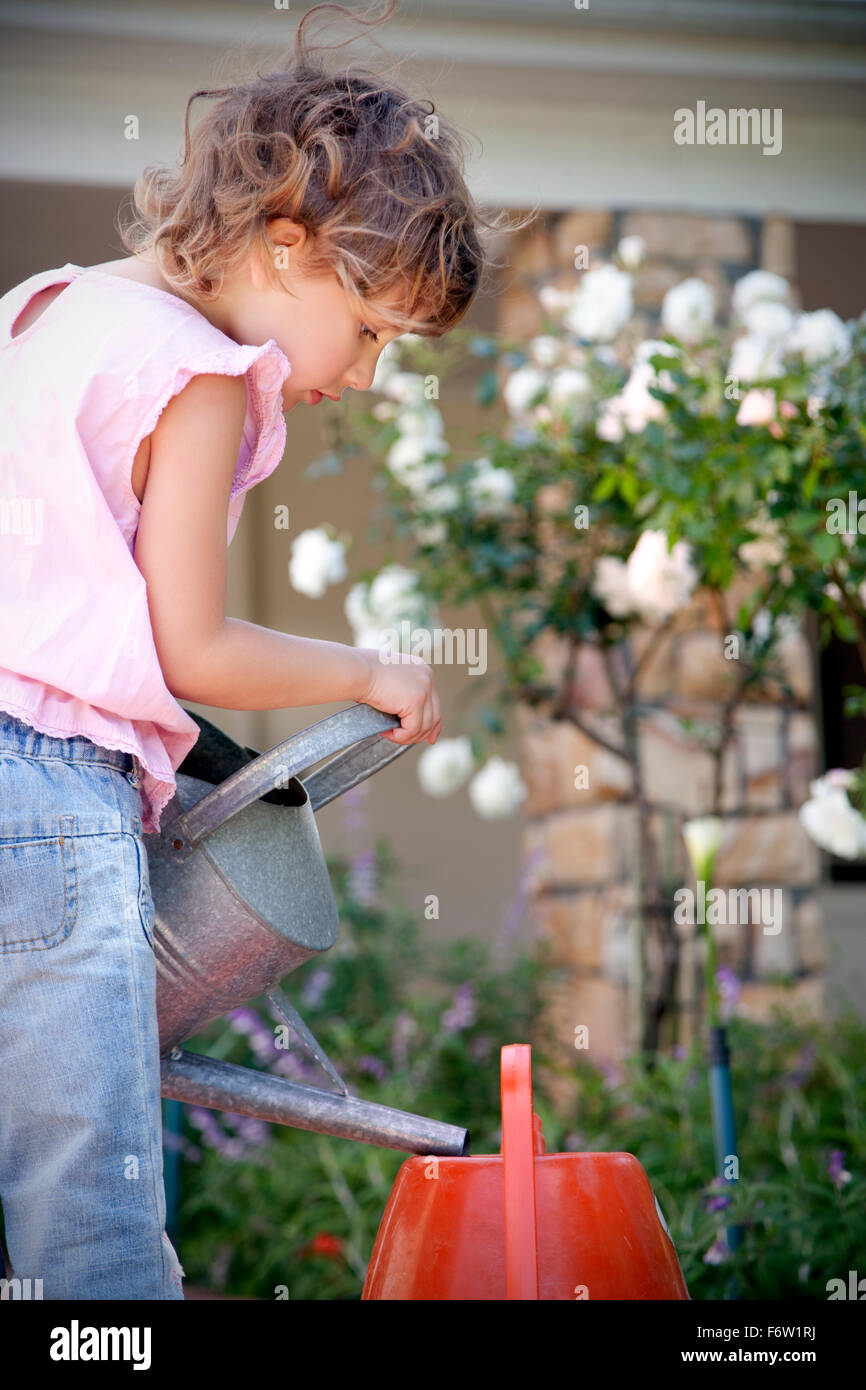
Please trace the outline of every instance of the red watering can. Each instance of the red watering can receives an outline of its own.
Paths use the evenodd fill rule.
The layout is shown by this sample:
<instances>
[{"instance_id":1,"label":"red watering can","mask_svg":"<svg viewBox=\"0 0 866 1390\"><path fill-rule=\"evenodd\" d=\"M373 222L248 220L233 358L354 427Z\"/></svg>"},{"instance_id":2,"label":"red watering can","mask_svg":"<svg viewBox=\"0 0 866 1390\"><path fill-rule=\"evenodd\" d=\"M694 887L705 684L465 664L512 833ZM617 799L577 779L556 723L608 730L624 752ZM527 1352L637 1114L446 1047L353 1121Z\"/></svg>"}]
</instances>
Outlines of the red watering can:
<instances>
[{"instance_id":1,"label":"red watering can","mask_svg":"<svg viewBox=\"0 0 866 1390\"><path fill-rule=\"evenodd\" d=\"M413 1156L401 1166L381 1222L367 1272L362 1300L683 1300L689 1297L676 1252L648 1179L639 1161L629 1153L547 1153L539 1117L532 1112L531 1046L513 1043L501 1049L502 1142L500 1154L456 1157Z\"/></svg>"}]
</instances>

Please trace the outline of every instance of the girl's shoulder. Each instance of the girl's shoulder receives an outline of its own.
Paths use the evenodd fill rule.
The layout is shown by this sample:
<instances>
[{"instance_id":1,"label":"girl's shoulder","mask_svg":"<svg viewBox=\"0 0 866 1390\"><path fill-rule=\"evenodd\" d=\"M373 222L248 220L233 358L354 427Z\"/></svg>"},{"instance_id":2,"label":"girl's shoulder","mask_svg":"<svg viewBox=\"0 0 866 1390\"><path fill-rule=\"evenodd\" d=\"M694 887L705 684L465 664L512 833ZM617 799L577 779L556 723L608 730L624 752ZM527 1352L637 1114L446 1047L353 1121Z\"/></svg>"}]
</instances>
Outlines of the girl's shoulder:
<instances>
[{"instance_id":1,"label":"girl's shoulder","mask_svg":"<svg viewBox=\"0 0 866 1390\"><path fill-rule=\"evenodd\" d=\"M256 415L263 419L280 400L283 385L292 368L273 338L260 345L239 343L217 328L193 305L142 277L139 267L116 263L87 267L68 262L62 267L33 274L0 297L0 354L17 356L28 373L38 377L41 367L48 378L55 381L61 363L76 364L63 367L63 379L69 386L79 374L83 390L94 376L112 392L111 382L119 382L123 397L161 394L167 384L177 382L175 389L198 373L246 375L256 401Z\"/></svg>"},{"instance_id":2,"label":"girl's shoulder","mask_svg":"<svg viewBox=\"0 0 866 1390\"><path fill-rule=\"evenodd\" d=\"M201 360L212 365L210 370L238 374L257 364L254 374L256 385L268 391L280 388L292 368L273 338L260 345L238 343L215 326L196 308L175 293L156 284L151 272L135 263L117 262L85 267L73 263L31 275L0 297L0 351L33 342L36 354L76 342L92 363L101 355L114 369L142 370L148 362L156 374L189 366L199 372Z\"/></svg>"},{"instance_id":3,"label":"girl's shoulder","mask_svg":"<svg viewBox=\"0 0 866 1390\"><path fill-rule=\"evenodd\" d=\"M142 442L153 430L167 403L198 375L245 376L249 405L232 493L233 502L276 467L284 451L286 434L282 395L291 365L273 338L260 345L235 342L179 296L113 271L69 264L31 276L0 298L0 413L13 405L22 454L34 453L48 436L54 449L61 433L84 442L90 467L105 492L116 491L114 512L132 527L139 501L130 476ZM29 305L49 287L59 291L34 319L21 318Z\"/></svg>"}]
</instances>

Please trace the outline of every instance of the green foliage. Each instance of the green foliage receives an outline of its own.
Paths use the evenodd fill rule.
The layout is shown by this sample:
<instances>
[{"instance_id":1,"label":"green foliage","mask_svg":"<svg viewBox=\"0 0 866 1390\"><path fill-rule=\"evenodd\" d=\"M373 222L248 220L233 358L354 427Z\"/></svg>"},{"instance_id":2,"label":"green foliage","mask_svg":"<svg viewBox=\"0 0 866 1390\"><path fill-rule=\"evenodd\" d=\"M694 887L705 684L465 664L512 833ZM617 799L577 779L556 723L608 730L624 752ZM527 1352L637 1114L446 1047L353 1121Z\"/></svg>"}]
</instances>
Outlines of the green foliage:
<instances>
[{"instance_id":1,"label":"green foliage","mask_svg":"<svg viewBox=\"0 0 866 1390\"><path fill-rule=\"evenodd\" d=\"M779 1012L771 1025L735 1019L729 1024L734 1099L740 1151L740 1180L722 1189L734 1196L731 1206L714 1212L708 1208L721 1189L711 1186L713 1146L707 1073L699 1050L679 1060L662 1057L648 1074L633 1058L626 1063L622 1080L614 1087L586 1066L582 1072L584 1088L578 1123L587 1148L633 1152L643 1164L670 1228L692 1298L726 1298L734 1274L741 1299L827 1298L826 1281L862 1267L866 1236L866 1115L862 1104L866 1041L866 1023L851 1011L832 1026L800 1022ZM743 1245L718 1265L704 1261L727 1224L743 1225Z\"/></svg>"},{"instance_id":2,"label":"green foliage","mask_svg":"<svg viewBox=\"0 0 866 1390\"><path fill-rule=\"evenodd\" d=\"M408 911L361 903L352 890L352 865L333 859L329 863L340 913L340 942L326 956L283 984L355 1096L469 1128L473 1153L499 1151L499 1050L504 1043L530 1040L543 962L520 952L498 965L489 946L477 941L437 942L437 920L423 921L423 934ZM184 1161L178 1243L188 1282L236 1294L272 1298L276 1287L286 1285L291 1299L358 1299L366 1267L387 1197L405 1153L274 1125L261 1126L263 1143L236 1141L234 1155L202 1140L192 1108L184 1107ZM246 1036L221 1020L186 1046L241 1065L263 1066ZM332 1084L291 1037L290 1054L299 1061L295 1078L326 1089ZM380 840L375 858L380 894L387 899L392 866L387 844ZM264 1034L277 1018L263 999L255 1004ZM221 1147L231 1146L232 1122L215 1116L224 1137L216 1136ZM239 1010L237 1022L248 1023L249 1010ZM273 1050L273 1062L287 1054ZM310 978L323 969L328 977Z\"/></svg>"},{"instance_id":3,"label":"green foliage","mask_svg":"<svg viewBox=\"0 0 866 1390\"><path fill-rule=\"evenodd\" d=\"M741 1299L826 1298L826 1281L862 1267L866 1236L866 1126L862 1102L866 1024L850 1015L830 1027L778 1017L770 1026L735 1019L729 1026L741 1167L732 1207L712 1211L714 1159L707 1073L699 1049L677 1059L659 1056L649 1072L634 1058L598 1071L576 1052L573 1067L556 1057L539 1024L539 982L551 972L542 952L497 961L490 947L472 938L437 944L435 921L423 922L423 942L410 914L392 907L362 905L353 897L351 865L331 862L341 916L341 941L324 961L308 965L295 1001L356 1095L470 1128L473 1153L499 1152L499 1050L506 1042L533 1041L534 1105L543 1122L548 1151L630 1151L642 1162L664 1213L693 1299L726 1298L735 1271ZM269 1299L284 1285L291 1299L358 1299L382 1212L405 1154L274 1125L226 1154L204 1142L186 1107L179 1247L188 1282L233 1294ZM194 1046L240 1064L262 1066L242 1034L221 1023L200 1036ZM744 1243L735 1256L715 1265L703 1259L733 1219L744 1225ZM574 1106L557 1110L545 1080L567 1068L579 1083ZM381 893L391 869L388 847L380 841L377 862ZM329 1085L312 1064L302 1078L315 1086ZM316 1003L310 973L328 970ZM226 1138L232 1131L230 1118L211 1116ZM263 1000L259 1012L265 1031L272 1025ZM370 1075L370 1058L381 1064L378 1076Z\"/></svg>"}]
</instances>

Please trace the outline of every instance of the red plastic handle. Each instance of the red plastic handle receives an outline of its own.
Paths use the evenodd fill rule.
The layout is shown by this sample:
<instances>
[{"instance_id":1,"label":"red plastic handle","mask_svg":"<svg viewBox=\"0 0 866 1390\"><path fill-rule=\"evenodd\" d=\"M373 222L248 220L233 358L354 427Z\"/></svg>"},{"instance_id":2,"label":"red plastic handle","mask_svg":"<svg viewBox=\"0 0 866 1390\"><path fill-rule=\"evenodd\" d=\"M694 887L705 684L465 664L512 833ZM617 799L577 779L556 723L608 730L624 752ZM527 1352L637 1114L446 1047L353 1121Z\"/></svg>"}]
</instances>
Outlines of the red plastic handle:
<instances>
[{"instance_id":1,"label":"red plastic handle","mask_svg":"<svg viewBox=\"0 0 866 1390\"><path fill-rule=\"evenodd\" d=\"M544 1140L532 1108L531 1047L527 1044L512 1044L501 1047L502 1152L503 1156L506 1266L506 1297L510 1300L537 1300L539 1296L535 1187L535 1153L544 1151Z\"/></svg>"}]
</instances>

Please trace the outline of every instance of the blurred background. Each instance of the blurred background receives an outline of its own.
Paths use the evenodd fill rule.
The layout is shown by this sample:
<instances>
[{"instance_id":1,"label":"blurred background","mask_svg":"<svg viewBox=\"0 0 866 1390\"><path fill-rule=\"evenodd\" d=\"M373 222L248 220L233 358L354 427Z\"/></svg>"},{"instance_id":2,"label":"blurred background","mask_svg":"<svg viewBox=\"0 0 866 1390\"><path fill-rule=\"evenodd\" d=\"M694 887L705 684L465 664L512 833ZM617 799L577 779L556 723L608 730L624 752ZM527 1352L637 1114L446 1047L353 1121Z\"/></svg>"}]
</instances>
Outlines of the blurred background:
<instances>
[{"instance_id":1,"label":"blurred background","mask_svg":"<svg viewBox=\"0 0 866 1390\"><path fill-rule=\"evenodd\" d=\"M624 236L642 238L647 255L634 274L635 323L645 336L655 332L664 294L691 275L710 284L724 321L735 281L758 268L786 277L802 310L830 309L847 321L866 307L866 4L859 0L578 0L404 0L373 43L352 43L353 61L397 59L401 83L456 124L467 138L467 181L485 208L540 212L531 226L492 247L502 263L475 300L466 326L523 342L540 332L538 289L576 286L575 247L608 262ZM679 1044L651 1076L625 1082L616 1064L626 1039L622 990L605 951L625 855L610 802L590 807L587 836L570 821L561 745L510 720L499 752L519 762L531 795L518 815L484 821L463 794L442 801L419 792L416 749L317 817L326 852L360 863L382 835L393 853L393 898L372 909L340 869L341 948L299 978L302 1009L341 1068L374 1099L473 1127L473 1153L498 1148L497 1046L531 1035L534 1000L529 974L492 975L474 944L531 939L536 919L526 900L528 846L560 837L554 885L536 904L561 959L553 1002L562 1076L576 1069L572 1022L592 1022L596 1082L585 1080L579 1106L537 1090L550 1152L594 1148L638 1153L669 1220L693 1297L727 1297L718 1198L703 1190L713 1168L705 1079ZM791 649L791 696L752 704L736 734L742 832L729 882L783 882L795 909L795 930L733 952L744 1004L734 1047L735 1087L756 1236L740 1267L749 1297L824 1296L825 1280L854 1266L862 1247L862 1024L814 1033L759 1027L782 986L811 1008L846 997L866 1017L863 865L829 858L805 840L795 812L811 777L830 767L854 768L866 754L865 720L842 718L842 688L858 678L851 648L835 640L823 649L808 627ZM86 266L125 256L114 222L142 167L181 156L186 100L197 89L223 85L284 55L307 4L260 0L138 0L134 3L0 2L0 199L0 295L32 274L69 263ZM209 1110L190 1108L183 1133L174 1101L166 1118L168 1229L179 1240L191 1298L198 1287L263 1298L288 1279L292 1298L356 1298L399 1154L251 1121L230 1139ZM382 564L382 548L368 532L377 462L361 455L338 475L306 471L336 443L340 411L327 402L290 411L283 464L249 495L229 556L229 615L305 636L352 642L342 601L357 575ZM673 140L674 111L698 104L782 112L782 150L769 156L753 145L681 146ZM327 521L353 536L348 579L312 600L289 584L291 539ZM336 710L336 705L260 712L199 710L240 742L261 751ZM687 748L664 735L653 748L654 790L685 816L701 803L703 773ZM499 655L491 640L488 677L468 679L465 666L438 666L444 738L463 734L475 702L496 683ZM450 378L439 402L450 440L461 448L491 426L470 372ZM258 1064L273 1042L271 1026L245 1008L206 1036L215 1056ZM688 633L674 695L694 702L718 700L704 632ZM437 994L416 990L411 930L442 947ZM485 626L471 606L440 614L443 626ZM439 920L424 919L426 894L439 895ZM290 530L274 527L275 508L289 507Z\"/></svg>"},{"instance_id":2,"label":"blurred background","mask_svg":"<svg viewBox=\"0 0 866 1390\"><path fill-rule=\"evenodd\" d=\"M760 266L792 279L804 309L829 307L848 319L866 306L866 7L856 0L599 0L582 10L569 0L406 0L380 35L388 54L400 60L402 81L461 127L469 141L468 179L481 203L518 212L541 205L536 227L503 243L507 263L479 296L468 322L480 329L532 332L540 283L574 283L572 252L578 242L603 256L628 232L644 236L649 256L636 277L636 304L651 316L667 288L690 273L709 279L724 297L732 279ZM217 84L283 50L307 4L282 7L253 0L138 0L137 4L27 2L0 4L2 136L0 164L4 235L0 252L0 292L37 271L66 263L93 264L124 255L113 225L119 205L145 163L172 160L181 152L185 101L195 89ZM294 591L287 578L291 535L327 520L354 534L350 577L381 557L357 521L369 513L371 465L362 459L347 473L309 481L303 471L328 446L333 425L327 402L314 411L300 405L289 415L287 455L279 469L250 495L230 555L230 614L284 630L346 642L353 640L341 607L347 584L314 601ZM464 796L445 804L419 795L413 751L369 785L364 805L369 835L386 833L394 848L401 887L415 905L433 888L440 893L439 936L496 935L513 913L524 836L520 816L493 825L478 818ZM769 158L748 145L707 151L673 143L672 112L700 100L708 105L779 108L785 113L783 149ZM809 698L820 730L815 764L852 766L863 753L861 727L842 721L840 699L848 651L834 646L813 656ZM828 983L855 979L866 963L858 870L838 868L820 887L829 952ZM333 706L266 712L217 712L215 717L234 738L261 750L333 711ZM459 732L460 711L475 694L463 668L443 666L437 671L446 736ZM450 430L469 439L481 425L470 384L452 380L441 406ZM319 817L324 842L336 846L345 832L345 810L338 802ZM274 530L274 507L289 506L291 530ZM128 115L138 116L139 139L124 138ZM377 56L362 38L351 52ZM478 621L466 610L442 621ZM519 755L514 731L506 755Z\"/></svg>"}]
</instances>

